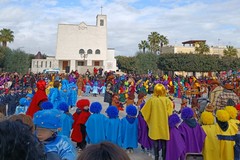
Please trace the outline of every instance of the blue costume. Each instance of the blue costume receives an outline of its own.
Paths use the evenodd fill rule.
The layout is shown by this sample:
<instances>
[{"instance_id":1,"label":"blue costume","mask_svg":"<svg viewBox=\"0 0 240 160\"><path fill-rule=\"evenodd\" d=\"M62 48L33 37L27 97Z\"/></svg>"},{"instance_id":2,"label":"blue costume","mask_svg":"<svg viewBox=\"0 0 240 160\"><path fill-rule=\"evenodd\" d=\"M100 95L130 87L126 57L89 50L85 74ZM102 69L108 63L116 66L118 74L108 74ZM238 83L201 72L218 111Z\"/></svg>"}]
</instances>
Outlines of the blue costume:
<instances>
[{"instance_id":1,"label":"blue costume","mask_svg":"<svg viewBox=\"0 0 240 160\"><path fill-rule=\"evenodd\" d=\"M57 135L57 129L61 127L61 117L62 113L59 111L55 109L50 109L52 110L44 110L36 112L34 115L33 121L36 127L39 128L45 128L50 130L54 132L51 137L41 142L45 145L44 146L45 154L48 155L52 153L60 159L69 160L77 159L76 158L75 148L73 146L72 142L67 137L59 135ZM37 132L36 130L36 134L38 134Z\"/></svg>"},{"instance_id":2,"label":"blue costume","mask_svg":"<svg viewBox=\"0 0 240 160\"><path fill-rule=\"evenodd\" d=\"M69 113L68 104L64 102L63 102L59 104L58 109L63 112L62 116L61 117L62 128L60 132L57 134L62 135L63 135L67 137L70 137L70 135L72 127L74 120L73 121L73 116Z\"/></svg>"},{"instance_id":3,"label":"blue costume","mask_svg":"<svg viewBox=\"0 0 240 160\"><path fill-rule=\"evenodd\" d=\"M92 92L93 96L95 96L99 94L98 89L99 89L98 84L97 80L96 82L95 80L93 87L92 88Z\"/></svg>"},{"instance_id":4,"label":"blue costume","mask_svg":"<svg viewBox=\"0 0 240 160\"><path fill-rule=\"evenodd\" d=\"M86 83L85 87L85 91L84 95L87 96L91 95L90 94L90 92L92 88L90 84L88 83Z\"/></svg>"},{"instance_id":5,"label":"blue costume","mask_svg":"<svg viewBox=\"0 0 240 160\"><path fill-rule=\"evenodd\" d=\"M77 98L77 85L73 82L72 81L69 85L68 101L68 105L72 107L75 106L76 106Z\"/></svg>"},{"instance_id":6,"label":"blue costume","mask_svg":"<svg viewBox=\"0 0 240 160\"><path fill-rule=\"evenodd\" d=\"M99 89L101 90L100 94L103 95L105 94L106 90L106 84L105 84Z\"/></svg>"},{"instance_id":7,"label":"blue costume","mask_svg":"<svg viewBox=\"0 0 240 160\"><path fill-rule=\"evenodd\" d=\"M53 108L55 108L56 109L58 105L62 102L62 98L60 94L60 92L58 88L52 88L51 87L50 92L48 96L49 101L53 104Z\"/></svg>"},{"instance_id":8,"label":"blue costume","mask_svg":"<svg viewBox=\"0 0 240 160\"><path fill-rule=\"evenodd\" d=\"M101 104L98 102L93 102L90 107L90 112L93 113L88 119L85 125L86 125L87 139L88 143L92 144L96 144L101 142L104 141L105 141L105 129L106 119L105 115L104 115L100 113L102 108Z\"/></svg>"},{"instance_id":9,"label":"blue costume","mask_svg":"<svg viewBox=\"0 0 240 160\"><path fill-rule=\"evenodd\" d=\"M131 148L137 148L138 146L138 120L135 116L137 115L137 110L135 106L131 105L130 105L126 107L127 116L122 119L121 122L121 139L122 147L126 149Z\"/></svg>"},{"instance_id":10,"label":"blue costume","mask_svg":"<svg viewBox=\"0 0 240 160\"><path fill-rule=\"evenodd\" d=\"M20 113L25 114L28 108L27 103L28 105L28 102L26 98L21 98L19 101L19 106L16 107L15 114L22 114Z\"/></svg>"},{"instance_id":11,"label":"blue costume","mask_svg":"<svg viewBox=\"0 0 240 160\"><path fill-rule=\"evenodd\" d=\"M109 141L117 145L121 146L121 122L118 116L119 110L118 111L117 107L113 106L109 106L106 111L107 115L108 115L109 119L108 118L105 125L106 133L106 141Z\"/></svg>"},{"instance_id":12,"label":"blue costume","mask_svg":"<svg viewBox=\"0 0 240 160\"><path fill-rule=\"evenodd\" d=\"M27 100L27 106L29 106L32 100L33 96L33 94L29 93L26 95L26 98L30 98L28 99Z\"/></svg>"},{"instance_id":13,"label":"blue costume","mask_svg":"<svg viewBox=\"0 0 240 160\"><path fill-rule=\"evenodd\" d=\"M64 102L68 102L68 92L69 88L68 90L69 84L68 80L64 79L63 79L61 83L62 84L61 89L61 95L63 99Z\"/></svg>"}]
</instances>

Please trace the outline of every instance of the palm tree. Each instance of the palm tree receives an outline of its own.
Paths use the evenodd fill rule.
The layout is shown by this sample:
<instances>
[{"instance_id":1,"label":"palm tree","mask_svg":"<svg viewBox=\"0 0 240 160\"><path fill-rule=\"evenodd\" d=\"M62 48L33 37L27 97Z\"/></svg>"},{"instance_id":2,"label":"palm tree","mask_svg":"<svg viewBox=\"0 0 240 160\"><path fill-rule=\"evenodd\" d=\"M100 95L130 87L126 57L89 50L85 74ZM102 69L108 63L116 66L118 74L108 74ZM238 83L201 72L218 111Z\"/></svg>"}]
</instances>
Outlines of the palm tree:
<instances>
[{"instance_id":1,"label":"palm tree","mask_svg":"<svg viewBox=\"0 0 240 160\"><path fill-rule=\"evenodd\" d=\"M4 29L0 30L0 42L2 42L2 46L5 47L7 47L7 42L11 43L12 42L14 41L14 35L13 34L14 32L9 29L2 28Z\"/></svg>"},{"instance_id":2,"label":"palm tree","mask_svg":"<svg viewBox=\"0 0 240 160\"><path fill-rule=\"evenodd\" d=\"M159 49L160 38L160 34L157 32L151 32L150 36L149 34L148 36L148 40L150 44L150 51L154 53L156 53Z\"/></svg>"},{"instance_id":3,"label":"palm tree","mask_svg":"<svg viewBox=\"0 0 240 160\"><path fill-rule=\"evenodd\" d=\"M237 49L232 46L226 46L226 50L225 48L223 52L224 54L224 56L231 57L238 57L238 53Z\"/></svg>"},{"instance_id":4,"label":"palm tree","mask_svg":"<svg viewBox=\"0 0 240 160\"><path fill-rule=\"evenodd\" d=\"M169 41L166 36L162 35L160 35L159 39L160 37L160 43L161 49L163 46L164 45L170 44L169 43Z\"/></svg>"},{"instance_id":5,"label":"palm tree","mask_svg":"<svg viewBox=\"0 0 240 160\"><path fill-rule=\"evenodd\" d=\"M146 40L142 40L141 43L138 44L138 47L140 50L143 49L143 53L145 53L145 49L147 48L151 48L150 47L147 41Z\"/></svg>"},{"instance_id":6,"label":"palm tree","mask_svg":"<svg viewBox=\"0 0 240 160\"><path fill-rule=\"evenodd\" d=\"M199 54L209 53L210 50L208 45L203 42L198 42L200 43L196 43L195 46L195 52Z\"/></svg>"}]
</instances>

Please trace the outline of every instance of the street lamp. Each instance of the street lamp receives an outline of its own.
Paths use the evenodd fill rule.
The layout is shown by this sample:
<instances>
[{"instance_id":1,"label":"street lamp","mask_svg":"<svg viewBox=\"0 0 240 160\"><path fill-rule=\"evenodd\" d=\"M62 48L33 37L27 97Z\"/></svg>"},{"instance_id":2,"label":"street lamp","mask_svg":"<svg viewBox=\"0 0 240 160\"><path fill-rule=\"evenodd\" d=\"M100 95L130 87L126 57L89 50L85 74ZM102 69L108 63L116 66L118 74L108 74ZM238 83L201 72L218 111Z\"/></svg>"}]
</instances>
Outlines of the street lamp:
<instances>
[{"instance_id":1,"label":"street lamp","mask_svg":"<svg viewBox=\"0 0 240 160\"><path fill-rule=\"evenodd\" d=\"M88 55L88 53L86 53L82 48L81 50L80 48L79 53L81 55L81 59L82 57L84 61L87 57Z\"/></svg>"}]
</instances>

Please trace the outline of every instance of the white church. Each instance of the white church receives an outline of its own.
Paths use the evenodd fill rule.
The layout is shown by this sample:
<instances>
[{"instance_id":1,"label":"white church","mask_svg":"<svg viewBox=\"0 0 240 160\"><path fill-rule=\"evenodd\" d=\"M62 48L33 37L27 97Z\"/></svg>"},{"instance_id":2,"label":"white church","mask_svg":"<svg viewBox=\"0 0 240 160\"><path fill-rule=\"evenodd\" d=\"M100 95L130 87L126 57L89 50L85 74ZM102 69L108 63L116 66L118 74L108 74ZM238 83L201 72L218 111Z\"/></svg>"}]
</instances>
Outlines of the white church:
<instances>
[{"instance_id":1,"label":"white church","mask_svg":"<svg viewBox=\"0 0 240 160\"><path fill-rule=\"evenodd\" d=\"M58 27L57 38L56 57L49 57L46 59L32 59L32 72L36 73L41 72L47 69L59 69L61 73L78 70L79 73L85 73L88 68L91 73L94 67L99 68L103 68L103 71L116 71L117 69L115 55L115 50L107 47L107 15L97 15L96 20L96 25L88 25L83 22L79 24L59 24Z\"/></svg>"}]
</instances>

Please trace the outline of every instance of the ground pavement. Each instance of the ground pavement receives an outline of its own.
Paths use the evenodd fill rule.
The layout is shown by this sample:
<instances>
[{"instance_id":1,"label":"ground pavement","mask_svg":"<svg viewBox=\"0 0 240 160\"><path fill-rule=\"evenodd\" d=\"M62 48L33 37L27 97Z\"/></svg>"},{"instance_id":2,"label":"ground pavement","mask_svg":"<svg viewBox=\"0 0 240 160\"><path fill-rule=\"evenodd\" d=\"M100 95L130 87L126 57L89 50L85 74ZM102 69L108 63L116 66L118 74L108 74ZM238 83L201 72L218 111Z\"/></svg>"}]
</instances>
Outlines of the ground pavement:
<instances>
[{"instance_id":1,"label":"ground pavement","mask_svg":"<svg viewBox=\"0 0 240 160\"><path fill-rule=\"evenodd\" d=\"M128 154L131 160L152 160L153 158L153 157L151 154L150 157L147 153L143 153L141 150L140 146L136 149L134 149L134 153L130 153ZM105 112L108 106L108 103L104 102L103 101L103 96L96 96L98 97L88 96L89 97L81 96L83 97L78 97L78 99L82 99L85 98L89 99L91 103L96 101L101 103L102 105L102 113L106 115ZM181 101L179 98L175 98L174 100L175 104L175 109L178 110L180 109L180 105ZM120 111L119 113L119 117L121 118L125 116L126 115L125 111ZM75 110L71 110L72 114L74 111ZM150 97L148 94L147 99Z\"/></svg>"}]
</instances>

